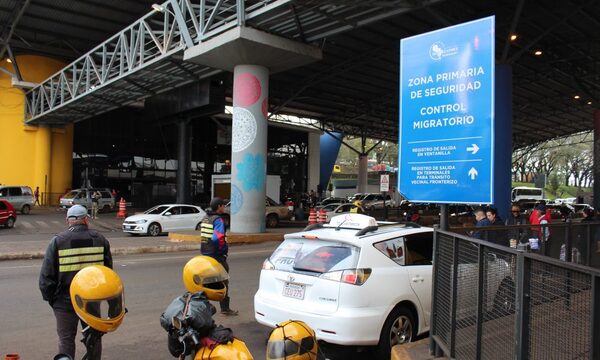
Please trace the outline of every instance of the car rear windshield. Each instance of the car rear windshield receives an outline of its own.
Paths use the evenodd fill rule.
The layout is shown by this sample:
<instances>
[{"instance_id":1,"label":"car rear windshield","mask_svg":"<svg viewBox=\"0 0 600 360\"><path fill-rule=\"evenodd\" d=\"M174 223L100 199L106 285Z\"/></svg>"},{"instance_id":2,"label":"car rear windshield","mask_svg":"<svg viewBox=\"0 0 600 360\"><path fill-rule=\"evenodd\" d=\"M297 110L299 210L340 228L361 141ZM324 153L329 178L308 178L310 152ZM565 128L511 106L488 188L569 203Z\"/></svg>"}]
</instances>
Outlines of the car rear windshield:
<instances>
[{"instance_id":1,"label":"car rear windshield","mask_svg":"<svg viewBox=\"0 0 600 360\"><path fill-rule=\"evenodd\" d=\"M331 241L308 239L287 239L277 248L271 256L270 260L277 270L293 272L300 272L311 273L316 275L327 272L352 268L356 268L358 262L360 251L358 247L343 243Z\"/></svg>"}]
</instances>

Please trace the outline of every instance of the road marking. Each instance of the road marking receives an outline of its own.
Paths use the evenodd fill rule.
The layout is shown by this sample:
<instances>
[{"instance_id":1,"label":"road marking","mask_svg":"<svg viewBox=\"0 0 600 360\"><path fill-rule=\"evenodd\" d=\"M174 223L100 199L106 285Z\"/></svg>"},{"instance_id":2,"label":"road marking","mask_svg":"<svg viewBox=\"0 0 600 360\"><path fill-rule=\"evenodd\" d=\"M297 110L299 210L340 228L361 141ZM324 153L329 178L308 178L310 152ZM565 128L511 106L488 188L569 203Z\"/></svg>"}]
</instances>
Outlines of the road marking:
<instances>
[{"instance_id":1,"label":"road marking","mask_svg":"<svg viewBox=\"0 0 600 360\"><path fill-rule=\"evenodd\" d=\"M31 229L35 227L30 223L26 221L20 221L19 223L23 225L25 227L29 229Z\"/></svg>"},{"instance_id":2,"label":"road marking","mask_svg":"<svg viewBox=\"0 0 600 360\"><path fill-rule=\"evenodd\" d=\"M44 228L48 228L50 227L46 222L42 221L36 221L36 222L39 226Z\"/></svg>"}]
</instances>

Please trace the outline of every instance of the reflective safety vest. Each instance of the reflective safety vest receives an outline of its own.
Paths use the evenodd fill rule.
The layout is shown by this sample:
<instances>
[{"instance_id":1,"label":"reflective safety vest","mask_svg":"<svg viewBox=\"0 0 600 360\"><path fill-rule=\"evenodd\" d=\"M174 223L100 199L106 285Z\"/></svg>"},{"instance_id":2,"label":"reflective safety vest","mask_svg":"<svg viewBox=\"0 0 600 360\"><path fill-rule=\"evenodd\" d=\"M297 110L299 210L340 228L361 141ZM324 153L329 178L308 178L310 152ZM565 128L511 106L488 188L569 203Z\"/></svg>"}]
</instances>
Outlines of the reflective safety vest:
<instances>
[{"instance_id":1,"label":"reflective safety vest","mask_svg":"<svg viewBox=\"0 0 600 360\"><path fill-rule=\"evenodd\" d=\"M202 220L200 229L201 233L201 250L202 254L207 255L215 255L217 252L217 248L213 242L214 230L214 221L221 216L218 215L214 215L210 216L207 216Z\"/></svg>"},{"instance_id":2,"label":"reflective safety vest","mask_svg":"<svg viewBox=\"0 0 600 360\"><path fill-rule=\"evenodd\" d=\"M102 265L112 268L112 258L108 241L97 231L89 229L84 225L74 225L66 231L58 234L51 242L49 246L50 253L47 253L43 263L40 278L40 286L44 299L54 303L55 308L67 309L71 308L69 289L72 280L77 272L87 266L94 265Z\"/></svg>"},{"instance_id":3,"label":"reflective safety vest","mask_svg":"<svg viewBox=\"0 0 600 360\"><path fill-rule=\"evenodd\" d=\"M202 220L200 229L201 233L201 237L203 242L209 240L209 241L213 238L214 230L214 226L213 224L215 219L219 218L221 216L215 215L211 216L207 216Z\"/></svg>"}]
</instances>

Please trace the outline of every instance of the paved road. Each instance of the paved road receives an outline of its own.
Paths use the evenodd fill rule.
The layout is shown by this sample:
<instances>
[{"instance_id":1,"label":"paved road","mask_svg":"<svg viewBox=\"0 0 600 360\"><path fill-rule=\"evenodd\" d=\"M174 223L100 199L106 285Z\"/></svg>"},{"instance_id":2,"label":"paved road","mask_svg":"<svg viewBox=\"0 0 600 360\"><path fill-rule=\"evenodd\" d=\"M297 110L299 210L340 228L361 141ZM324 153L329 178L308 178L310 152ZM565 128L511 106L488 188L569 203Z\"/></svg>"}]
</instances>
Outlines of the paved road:
<instances>
[{"instance_id":1,"label":"paved road","mask_svg":"<svg viewBox=\"0 0 600 360\"><path fill-rule=\"evenodd\" d=\"M115 257L115 269L124 281L126 292L126 305L129 311L123 324L117 331L104 336L104 359L119 359L123 358L156 360L171 358L166 347L166 334L159 324L159 316L172 299L184 291L181 279L181 267L194 253L146 254ZM0 343L0 351L20 353L22 359L49 359L53 357L56 347L55 323L50 307L42 301L37 285L37 281L41 260L0 261L0 279L2 295ZM260 244L235 246L231 250L231 285L232 307L240 310L240 317L231 317L215 316L216 323L232 328L235 334L245 341L256 359L265 359L265 342L270 330L254 321L253 312L253 296L258 286L259 273L262 262L279 243L271 242ZM329 359L366 359L372 356L358 353L356 348L343 348L330 346L326 349ZM78 358L83 357L82 346L78 346Z\"/></svg>"}]
</instances>

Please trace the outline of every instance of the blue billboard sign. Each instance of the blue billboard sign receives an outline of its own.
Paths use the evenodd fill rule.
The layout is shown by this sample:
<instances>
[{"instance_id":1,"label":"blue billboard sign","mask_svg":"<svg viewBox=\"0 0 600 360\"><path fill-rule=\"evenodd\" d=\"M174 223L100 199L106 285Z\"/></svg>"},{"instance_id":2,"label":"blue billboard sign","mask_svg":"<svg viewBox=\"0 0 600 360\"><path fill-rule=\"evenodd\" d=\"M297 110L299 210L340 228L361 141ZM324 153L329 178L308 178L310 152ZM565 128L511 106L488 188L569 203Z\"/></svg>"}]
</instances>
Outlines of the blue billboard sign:
<instances>
[{"instance_id":1,"label":"blue billboard sign","mask_svg":"<svg viewBox=\"0 0 600 360\"><path fill-rule=\"evenodd\" d=\"M413 202L493 204L494 102L494 59L495 55L494 32L494 17L492 16L400 40L399 172L398 187L401 194Z\"/></svg>"}]
</instances>

